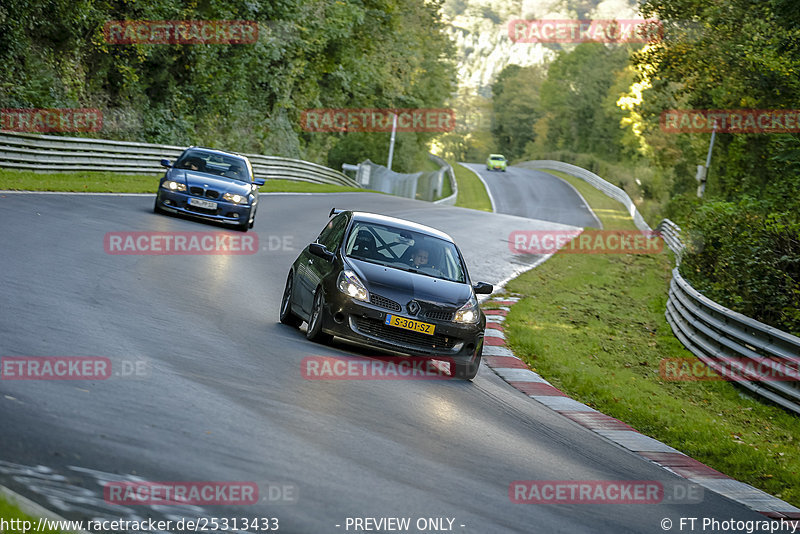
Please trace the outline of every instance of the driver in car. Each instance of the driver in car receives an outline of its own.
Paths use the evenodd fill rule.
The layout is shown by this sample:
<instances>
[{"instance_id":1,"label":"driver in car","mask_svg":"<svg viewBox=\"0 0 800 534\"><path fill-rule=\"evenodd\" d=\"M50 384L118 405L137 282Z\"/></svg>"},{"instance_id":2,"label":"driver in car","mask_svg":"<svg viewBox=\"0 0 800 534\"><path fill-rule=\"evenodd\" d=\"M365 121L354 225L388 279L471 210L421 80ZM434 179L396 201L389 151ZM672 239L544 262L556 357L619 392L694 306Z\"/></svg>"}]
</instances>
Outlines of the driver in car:
<instances>
[{"instance_id":1,"label":"driver in car","mask_svg":"<svg viewBox=\"0 0 800 534\"><path fill-rule=\"evenodd\" d=\"M428 266L429 256L429 251L422 247L417 247L412 250L411 261L411 266L418 269L419 268Z\"/></svg>"},{"instance_id":2,"label":"driver in car","mask_svg":"<svg viewBox=\"0 0 800 534\"><path fill-rule=\"evenodd\" d=\"M203 161L199 158L195 157L189 157L182 163L181 167L185 169L194 170L200 170L202 165L203 165Z\"/></svg>"}]
</instances>

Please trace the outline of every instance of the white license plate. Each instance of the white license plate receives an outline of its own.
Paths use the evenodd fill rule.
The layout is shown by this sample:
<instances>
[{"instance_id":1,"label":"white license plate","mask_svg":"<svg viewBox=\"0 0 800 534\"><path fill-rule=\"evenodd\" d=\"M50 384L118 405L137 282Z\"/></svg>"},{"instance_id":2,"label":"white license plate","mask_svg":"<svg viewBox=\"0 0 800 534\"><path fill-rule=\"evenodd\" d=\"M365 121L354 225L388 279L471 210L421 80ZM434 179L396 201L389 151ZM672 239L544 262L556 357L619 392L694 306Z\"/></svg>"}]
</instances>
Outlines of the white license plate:
<instances>
[{"instance_id":1,"label":"white license plate","mask_svg":"<svg viewBox=\"0 0 800 534\"><path fill-rule=\"evenodd\" d=\"M188 203L193 206L205 209L213 210L217 208L217 203L215 202L205 200L196 198L189 198Z\"/></svg>"}]
</instances>

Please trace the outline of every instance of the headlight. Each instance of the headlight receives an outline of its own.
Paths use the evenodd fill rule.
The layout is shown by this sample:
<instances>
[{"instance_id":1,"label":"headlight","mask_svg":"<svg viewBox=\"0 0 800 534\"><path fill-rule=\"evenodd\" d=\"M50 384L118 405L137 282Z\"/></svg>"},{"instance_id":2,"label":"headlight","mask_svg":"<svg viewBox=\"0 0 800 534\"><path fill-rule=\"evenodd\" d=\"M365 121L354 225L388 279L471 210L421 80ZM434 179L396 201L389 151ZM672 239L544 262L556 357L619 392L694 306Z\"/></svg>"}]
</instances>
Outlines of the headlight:
<instances>
[{"instance_id":1,"label":"headlight","mask_svg":"<svg viewBox=\"0 0 800 534\"><path fill-rule=\"evenodd\" d=\"M162 183L162 187L171 191L177 191L182 192L187 190L185 183L180 183L172 180L167 180Z\"/></svg>"},{"instance_id":2,"label":"headlight","mask_svg":"<svg viewBox=\"0 0 800 534\"><path fill-rule=\"evenodd\" d=\"M454 321L460 323L468 323L470 324L478 322L479 315L478 304L477 300L474 295L455 313Z\"/></svg>"},{"instance_id":3,"label":"headlight","mask_svg":"<svg viewBox=\"0 0 800 534\"><path fill-rule=\"evenodd\" d=\"M241 195L228 193L223 194L223 199L227 201L232 202L236 204L246 203L247 199L246 197Z\"/></svg>"},{"instance_id":4,"label":"headlight","mask_svg":"<svg viewBox=\"0 0 800 534\"><path fill-rule=\"evenodd\" d=\"M343 270L339 276L337 286L342 292L354 299L362 301L369 301L369 294L365 286L355 273L351 270Z\"/></svg>"}]
</instances>

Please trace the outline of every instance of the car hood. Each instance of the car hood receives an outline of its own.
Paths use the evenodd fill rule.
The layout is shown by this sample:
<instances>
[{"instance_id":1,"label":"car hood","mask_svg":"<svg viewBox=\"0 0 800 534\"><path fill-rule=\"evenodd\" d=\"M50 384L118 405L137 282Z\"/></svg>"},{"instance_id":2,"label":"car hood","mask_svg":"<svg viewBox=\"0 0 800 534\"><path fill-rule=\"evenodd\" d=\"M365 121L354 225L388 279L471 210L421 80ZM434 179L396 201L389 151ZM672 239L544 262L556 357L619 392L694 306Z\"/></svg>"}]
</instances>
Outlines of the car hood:
<instances>
[{"instance_id":1,"label":"car hood","mask_svg":"<svg viewBox=\"0 0 800 534\"><path fill-rule=\"evenodd\" d=\"M225 193L237 194L245 196L252 191L251 184L222 176L184 169L174 169L170 172L169 179L185 184L189 187L194 186L202 187L205 189L211 189Z\"/></svg>"},{"instance_id":2,"label":"car hood","mask_svg":"<svg viewBox=\"0 0 800 534\"><path fill-rule=\"evenodd\" d=\"M468 284L449 281L354 259L348 257L346 261L367 287L369 291L391 299L404 305L412 299L448 307L461 307L472 295L472 288Z\"/></svg>"}]
</instances>

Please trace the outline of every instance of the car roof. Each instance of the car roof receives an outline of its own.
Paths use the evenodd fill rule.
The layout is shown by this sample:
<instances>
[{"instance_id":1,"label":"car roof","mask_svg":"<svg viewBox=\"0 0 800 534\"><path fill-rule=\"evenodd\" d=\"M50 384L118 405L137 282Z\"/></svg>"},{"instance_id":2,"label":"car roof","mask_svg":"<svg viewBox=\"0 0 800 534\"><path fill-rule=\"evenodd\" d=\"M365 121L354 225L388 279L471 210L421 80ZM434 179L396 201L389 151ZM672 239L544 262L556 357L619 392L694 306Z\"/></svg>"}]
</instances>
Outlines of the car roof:
<instances>
[{"instance_id":1,"label":"car roof","mask_svg":"<svg viewBox=\"0 0 800 534\"><path fill-rule=\"evenodd\" d=\"M243 159L248 159L244 155L233 152L229 152L211 148L199 146L191 146L186 149L186 151L195 149L219 155L231 156L236 157Z\"/></svg>"},{"instance_id":2,"label":"car roof","mask_svg":"<svg viewBox=\"0 0 800 534\"><path fill-rule=\"evenodd\" d=\"M501 158L505 159L503 155L501 154L490 154L489 157L492 158L498 157Z\"/></svg>"},{"instance_id":3,"label":"car roof","mask_svg":"<svg viewBox=\"0 0 800 534\"><path fill-rule=\"evenodd\" d=\"M407 230L414 231L431 235L448 241L454 244L454 240L447 234L441 231L431 227L403 219L402 219L368 212L352 211L352 216L353 220L366 222L370 222L384 224Z\"/></svg>"}]
</instances>

